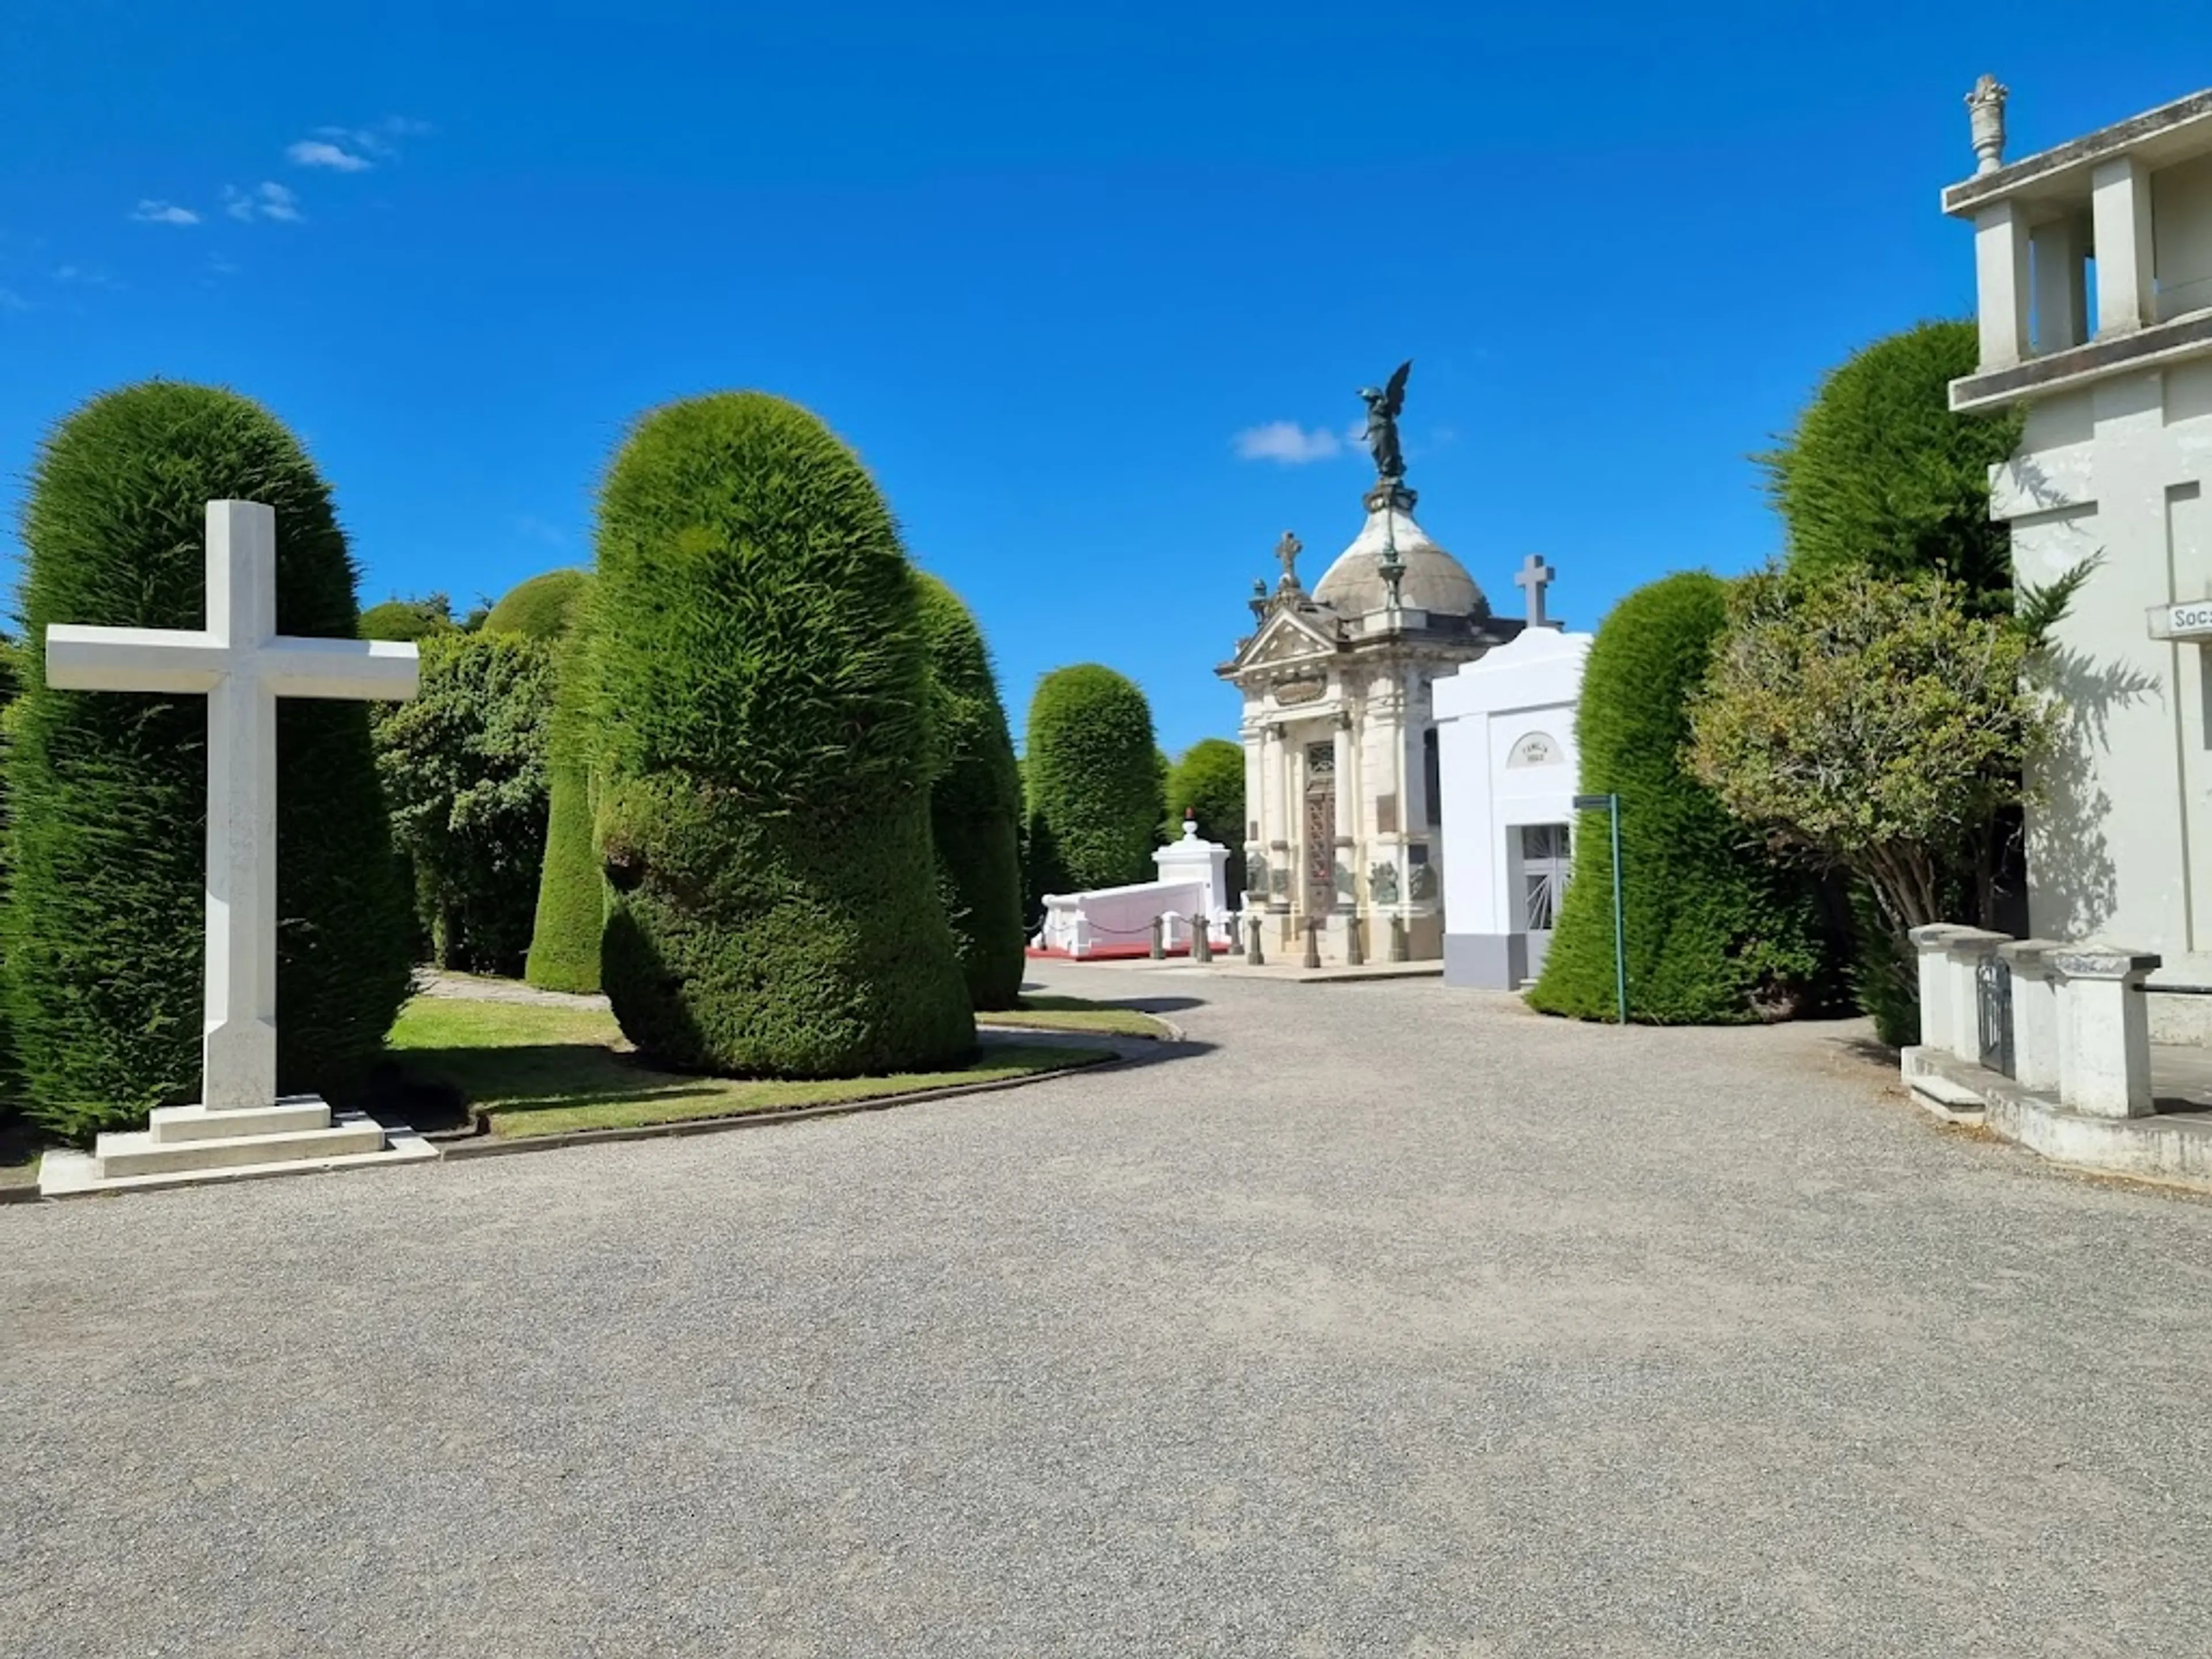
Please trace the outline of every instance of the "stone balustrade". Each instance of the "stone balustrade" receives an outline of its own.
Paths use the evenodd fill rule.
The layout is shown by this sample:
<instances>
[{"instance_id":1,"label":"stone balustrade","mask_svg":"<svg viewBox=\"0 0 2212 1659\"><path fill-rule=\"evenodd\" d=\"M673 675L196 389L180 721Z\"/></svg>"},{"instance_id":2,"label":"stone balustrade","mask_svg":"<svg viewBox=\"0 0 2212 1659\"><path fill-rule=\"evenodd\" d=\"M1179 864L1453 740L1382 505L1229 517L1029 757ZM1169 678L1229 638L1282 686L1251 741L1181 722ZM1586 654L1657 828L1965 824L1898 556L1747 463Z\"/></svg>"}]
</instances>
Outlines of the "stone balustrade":
<instances>
[{"instance_id":1,"label":"stone balustrade","mask_svg":"<svg viewBox=\"0 0 2212 1659\"><path fill-rule=\"evenodd\" d=\"M2107 1120L2143 1117L2154 1112L2146 981L2162 959L2155 954L2098 944L2013 939L1984 930L1936 924L1914 929L1911 936L1917 954L1923 1040L1918 1055L1935 1051L1963 1066L2002 1073L2021 1088L2056 1100L2067 1111ZM1925 1075L1925 1061L1908 1054L1907 1075Z\"/></svg>"}]
</instances>

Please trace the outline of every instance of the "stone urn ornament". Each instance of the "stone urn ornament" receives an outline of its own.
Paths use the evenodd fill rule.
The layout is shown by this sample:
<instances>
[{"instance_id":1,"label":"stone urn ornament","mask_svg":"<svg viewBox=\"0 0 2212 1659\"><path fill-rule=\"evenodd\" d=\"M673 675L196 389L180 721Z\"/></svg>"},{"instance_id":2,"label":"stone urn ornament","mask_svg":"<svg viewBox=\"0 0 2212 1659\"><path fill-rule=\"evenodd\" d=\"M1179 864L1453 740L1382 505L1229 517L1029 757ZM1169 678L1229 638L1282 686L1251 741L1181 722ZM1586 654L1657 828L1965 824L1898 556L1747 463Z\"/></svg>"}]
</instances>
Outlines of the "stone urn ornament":
<instances>
[{"instance_id":1,"label":"stone urn ornament","mask_svg":"<svg viewBox=\"0 0 2212 1659\"><path fill-rule=\"evenodd\" d=\"M1977 173L1986 173L2001 169L2006 139L2004 109L2009 90L1990 74L1981 76L1966 100L1969 111L1972 146L1978 159Z\"/></svg>"}]
</instances>

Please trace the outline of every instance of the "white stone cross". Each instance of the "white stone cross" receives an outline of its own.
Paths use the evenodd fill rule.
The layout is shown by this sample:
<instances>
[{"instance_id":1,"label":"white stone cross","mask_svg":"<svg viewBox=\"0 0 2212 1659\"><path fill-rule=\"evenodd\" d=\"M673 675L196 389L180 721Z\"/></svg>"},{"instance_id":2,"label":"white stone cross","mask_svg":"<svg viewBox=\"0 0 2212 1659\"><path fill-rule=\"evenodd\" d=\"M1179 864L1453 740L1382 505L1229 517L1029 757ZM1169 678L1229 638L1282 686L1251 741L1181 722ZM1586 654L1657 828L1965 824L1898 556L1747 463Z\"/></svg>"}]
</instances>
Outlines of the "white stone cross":
<instances>
[{"instance_id":1,"label":"white stone cross","mask_svg":"<svg viewBox=\"0 0 2212 1659\"><path fill-rule=\"evenodd\" d=\"M1545 607L1545 591L1558 572L1547 565L1540 555L1532 553L1526 556L1522 568L1512 580L1526 592L1527 627L1533 629L1548 625Z\"/></svg>"},{"instance_id":2,"label":"white stone cross","mask_svg":"<svg viewBox=\"0 0 2212 1659\"><path fill-rule=\"evenodd\" d=\"M414 644L276 635L275 514L266 504L213 500L206 507L206 628L201 631L52 624L46 631L46 674L49 684L64 690L207 695L208 784L203 1104L209 1109L267 1107L276 1101L276 698L408 700L418 690L419 663Z\"/></svg>"}]
</instances>

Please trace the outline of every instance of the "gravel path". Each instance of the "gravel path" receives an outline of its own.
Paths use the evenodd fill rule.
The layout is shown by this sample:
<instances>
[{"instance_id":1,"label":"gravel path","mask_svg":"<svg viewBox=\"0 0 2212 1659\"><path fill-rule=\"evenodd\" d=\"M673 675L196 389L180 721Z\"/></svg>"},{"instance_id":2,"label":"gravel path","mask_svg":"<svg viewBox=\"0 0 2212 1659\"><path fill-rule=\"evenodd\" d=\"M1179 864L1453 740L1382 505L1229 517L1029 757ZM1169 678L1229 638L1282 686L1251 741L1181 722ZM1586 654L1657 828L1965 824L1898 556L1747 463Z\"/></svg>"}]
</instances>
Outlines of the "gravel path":
<instances>
[{"instance_id":1,"label":"gravel path","mask_svg":"<svg viewBox=\"0 0 2212 1659\"><path fill-rule=\"evenodd\" d=\"M757 1132L0 1212L0 1650L26 1655L760 1655L2200 1656L2212 1647L2212 1203L2067 1176L2012 1150L1934 1127L1822 1030L1663 1031L1571 1027L1428 981L1304 987L1179 973L1055 969L1052 989L1166 999L1194 1050L1178 1059L992 1096Z\"/></svg>"}]
</instances>

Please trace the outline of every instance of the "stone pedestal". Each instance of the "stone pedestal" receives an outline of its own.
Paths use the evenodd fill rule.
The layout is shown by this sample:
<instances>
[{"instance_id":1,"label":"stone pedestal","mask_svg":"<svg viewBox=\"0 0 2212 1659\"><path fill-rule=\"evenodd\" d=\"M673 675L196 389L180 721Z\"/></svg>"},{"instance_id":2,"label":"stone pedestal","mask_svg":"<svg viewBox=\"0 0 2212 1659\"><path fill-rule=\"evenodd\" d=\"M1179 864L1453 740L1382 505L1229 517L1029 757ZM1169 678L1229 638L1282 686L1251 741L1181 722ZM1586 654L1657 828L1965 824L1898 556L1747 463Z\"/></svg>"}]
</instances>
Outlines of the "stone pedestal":
<instances>
[{"instance_id":1,"label":"stone pedestal","mask_svg":"<svg viewBox=\"0 0 2212 1659\"><path fill-rule=\"evenodd\" d=\"M2075 946L2051 952L2048 959L2059 977L2059 995L2064 1030L2060 1088L2062 1103L2075 1112L2112 1119L2145 1116L2153 1112L2148 1011L2143 982L2162 963L2160 955L2107 947Z\"/></svg>"},{"instance_id":2,"label":"stone pedestal","mask_svg":"<svg viewBox=\"0 0 2212 1659\"><path fill-rule=\"evenodd\" d=\"M178 1106L154 1109L147 1130L102 1133L91 1152L50 1152L40 1163L40 1192L49 1197L174 1185L435 1157L436 1149L402 1126L389 1131L363 1113L337 1113L317 1096L281 1097L270 1104L251 1107Z\"/></svg>"},{"instance_id":3,"label":"stone pedestal","mask_svg":"<svg viewBox=\"0 0 2212 1659\"><path fill-rule=\"evenodd\" d=\"M1922 1045L1949 1051L1952 1034L1951 980L1946 950L1951 936L1964 930L1950 924L1934 924L1912 928L1909 935L1917 952L1917 984Z\"/></svg>"},{"instance_id":4,"label":"stone pedestal","mask_svg":"<svg viewBox=\"0 0 2212 1659\"><path fill-rule=\"evenodd\" d=\"M2059 1000L2058 975L2051 960L2052 953L2066 948L2059 942L2045 939L2014 940L1998 947L1997 957L2007 964L2011 975L2014 1078L2023 1088L2056 1093L2062 1082L2064 1024Z\"/></svg>"}]
</instances>

